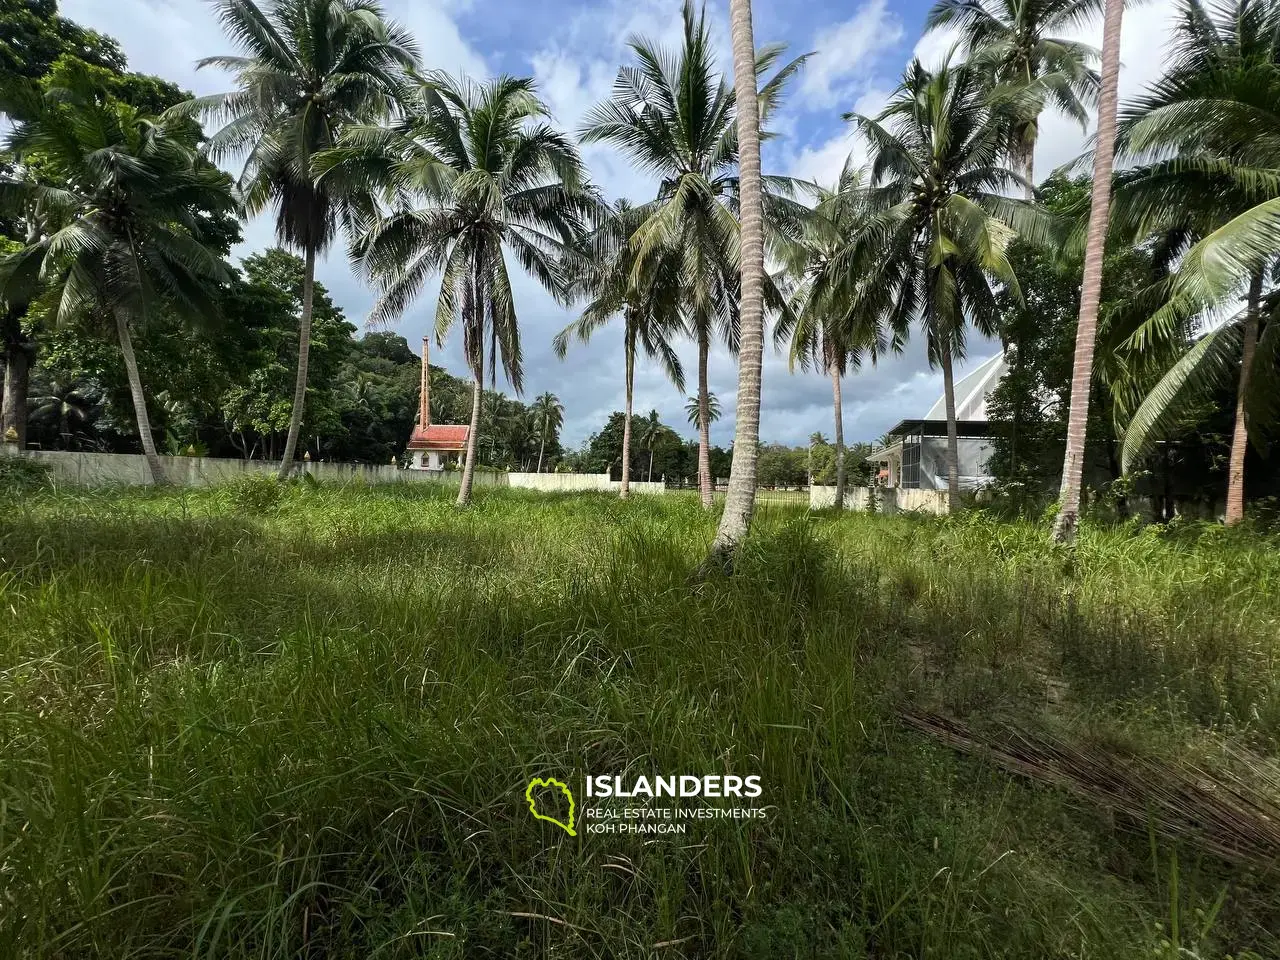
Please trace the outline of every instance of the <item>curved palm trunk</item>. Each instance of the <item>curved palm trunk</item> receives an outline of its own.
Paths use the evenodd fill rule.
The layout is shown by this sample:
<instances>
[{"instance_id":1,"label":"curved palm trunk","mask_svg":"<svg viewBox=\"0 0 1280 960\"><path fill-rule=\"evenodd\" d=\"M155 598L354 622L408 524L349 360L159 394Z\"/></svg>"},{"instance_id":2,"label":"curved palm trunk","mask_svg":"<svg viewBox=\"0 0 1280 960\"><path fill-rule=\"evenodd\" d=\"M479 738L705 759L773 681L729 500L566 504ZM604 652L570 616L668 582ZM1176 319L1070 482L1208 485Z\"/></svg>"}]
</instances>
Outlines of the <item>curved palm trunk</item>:
<instances>
[{"instance_id":1,"label":"curved palm trunk","mask_svg":"<svg viewBox=\"0 0 1280 960\"><path fill-rule=\"evenodd\" d=\"M477 437L480 421L482 401L483 367L483 345L479 348L480 354L474 370L475 377L473 391L473 399L470 426L465 455L464 466L456 505L460 507L468 505L470 501L475 467Z\"/></svg>"},{"instance_id":2,"label":"curved palm trunk","mask_svg":"<svg viewBox=\"0 0 1280 960\"><path fill-rule=\"evenodd\" d=\"M752 18L751 0L730 0L730 20L737 108L736 119L740 148L741 285L740 316L741 327L734 445L729 486L717 536L709 555L730 566L737 546L748 533L755 506L757 472L764 323L763 297L764 261L759 117Z\"/></svg>"},{"instance_id":3,"label":"curved palm trunk","mask_svg":"<svg viewBox=\"0 0 1280 960\"><path fill-rule=\"evenodd\" d=\"M632 430L633 395L635 351L635 334L633 324L628 322L625 337L625 403L620 492L620 500L629 498L630 470L630 454Z\"/></svg>"},{"instance_id":4,"label":"curved palm trunk","mask_svg":"<svg viewBox=\"0 0 1280 960\"><path fill-rule=\"evenodd\" d=\"M155 446L136 359L127 322L117 311L115 318L119 342L124 361L141 444L153 484L160 485L167 484L168 478Z\"/></svg>"},{"instance_id":5,"label":"curved palm trunk","mask_svg":"<svg viewBox=\"0 0 1280 960\"><path fill-rule=\"evenodd\" d=\"M315 250L310 247L306 252L302 310L300 320L298 361L289 432L278 475L282 481L291 473L305 407L314 294Z\"/></svg>"},{"instance_id":6,"label":"curved palm trunk","mask_svg":"<svg viewBox=\"0 0 1280 960\"><path fill-rule=\"evenodd\" d=\"M846 482L844 436L843 432L841 375L837 364L831 363L831 374L833 387L834 427L836 483L834 508L838 511L844 509L845 490Z\"/></svg>"},{"instance_id":7,"label":"curved palm trunk","mask_svg":"<svg viewBox=\"0 0 1280 960\"><path fill-rule=\"evenodd\" d=\"M713 490L709 454L710 446L709 433L710 419L708 373L709 342L705 328L699 332L699 375L698 395L699 413L698 417L699 439L699 480L702 504L706 508L711 508L713 504Z\"/></svg>"},{"instance_id":8,"label":"curved palm trunk","mask_svg":"<svg viewBox=\"0 0 1280 960\"><path fill-rule=\"evenodd\" d=\"M542 432L541 431L540 444L536 472L540 474L542 471L543 458L545 447L546 431L544 425Z\"/></svg>"},{"instance_id":9,"label":"curved palm trunk","mask_svg":"<svg viewBox=\"0 0 1280 960\"><path fill-rule=\"evenodd\" d=\"M11 428L16 432L19 450L25 448L27 431L30 372L30 353L27 344L17 342L9 345L5 364L3 398L0 408L0 438Z\"/></svg>"},{"instance_id":10,"label":"curved palm trunk","mask_svg":"<svg viewBox=\"0 0 1280 960\"><path fill-rule=\"evenodd\" d=\"M1034 135L1025 144L1023 150L1022 164L1023 168L1022 174L1026 182L1025 189L1025 199L1029 202L1034 202L1035 198L1034 163L1034 154L1036 141Z\"/></svg>"},{"instance_id":11,"label":"curved palm trunk","mask_svg":"<svg viewBox=\"0 0 1280 960\"><path fill-rule=\"evenodd\" d=\"M1243 521L1245 513L1244 495L1245 461L1248 443L1247 425L1245 411L1247 394L1251 377L1251 368L1259 335L1259 318L1258 314L1263 278L1261 273L1256 273L1251 282L1248 296L1247 309L1243 332L1243 350L1239 377L1232 442L1230 450L1225 522L1229 527Z\"/></svg>"},{"instance_id":12,"label":"curved palm trunk","mask_svg":"<svg viewBox=\"0 0 1280 960\"><path fill-rule=\"evenodd\" d=\"M1052 541L1059 544L1073 542L1078 527L1084 454L1106 235L1109 217L1116 122L1120 38L1124 0L1106 0L1101 75L1102 79L1090 215L1074 359L1067 435L1059 510L1052 532Z\"/></svg>"},{"instance_id":13,"label":"curved palm trunk","mask_svg":"<svg viewBox=\"0 0 1280 960\"><path fill-rule=\"evenodd\" d=\"M947 424L948 512L956 512L959 508L960 483L959 470L957 420L956 416L952 351L949 338L943 335L940 351L944 382L944 399Z\"/></svg>"}]
</instances>

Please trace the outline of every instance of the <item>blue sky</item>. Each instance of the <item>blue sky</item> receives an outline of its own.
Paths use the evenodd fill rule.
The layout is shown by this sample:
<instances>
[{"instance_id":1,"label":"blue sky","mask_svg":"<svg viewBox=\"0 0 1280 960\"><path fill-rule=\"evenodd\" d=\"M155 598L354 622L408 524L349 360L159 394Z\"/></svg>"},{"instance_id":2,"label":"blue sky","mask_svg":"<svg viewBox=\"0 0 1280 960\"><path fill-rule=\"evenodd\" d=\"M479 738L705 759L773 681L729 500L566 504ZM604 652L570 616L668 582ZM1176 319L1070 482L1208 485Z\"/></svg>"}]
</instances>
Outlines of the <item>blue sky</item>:
<instances>
[{"instance_id":1,"label":"blue sky","mask_svg":"<svg viewBox=\"0 0 1280 960\"><path fill-rule=\"evenodd\" d=\"M562 127L573 130L591 104L607 96L618 66L627 60L626 39L635 33L674 44L679 32L679 0L484 0L383 0L389 13L415 31L427 66L480 76L504 73L534 77ZM830 182L851 150L862 153L839 118L848 109L874 114L913 55L935 61L951 44L947 36L920 37L928 2L921 0L819 0L809 3L755 0L756 43L784 41L792 54L814 53L773 125L778 135L766 148L765 170ZM61 0L62 14L118 38L135 70L159 74L200 94L229 89L226 75L193 69L198 57L232 51L204 0ZM551 353L551 338L573 318L527 278L515 284L524 345L526 398L550 389L566 404L565 443L579 444L622 404L620 335L606 328L588 346L575 346L563 363ZM918 337L904 355L851 375L844 387L845 429L849 440L873 440L901 418L922 415L941 393L941 375L929 370ZM819 374L789 374L784 358L768 352L765 364L761 432L764 440L802 445L813 431L831 432L830 382ZM1164 41L1177 0L1150 0L1127 14L1122 45L1122 96L1134 94L1157 75ZM583 151L596 180L609 195L647 199L654 185L608 148L593 146ZM319 276L354 323L362 325L373 298L361 280L351 274L340 244L320 267ZM684 398L649 364L637 370L636 410L658 409L667 423L685 429ZM1077 125L1053 116L1044 118L1036 168L1042 175L1081 151L1085 134ZM711 385L726 415L713 429L713 442L727 444L731 438L736 366L723 348L711 358ZM431 290L395 327L416 349L431 317L434 294ZM727 0L707 4L722 67L729 72ZM248 225L240 256L273 244L271 223L263 218ZM465 377L457 334L444 350L434 349L432 360ZM999 347L973 339L966 367L975 365ZM688 370L694 370L695 350L682 349ZM1097 27L1083 37L1100 46Z\"/></svg>"}]
</instances>

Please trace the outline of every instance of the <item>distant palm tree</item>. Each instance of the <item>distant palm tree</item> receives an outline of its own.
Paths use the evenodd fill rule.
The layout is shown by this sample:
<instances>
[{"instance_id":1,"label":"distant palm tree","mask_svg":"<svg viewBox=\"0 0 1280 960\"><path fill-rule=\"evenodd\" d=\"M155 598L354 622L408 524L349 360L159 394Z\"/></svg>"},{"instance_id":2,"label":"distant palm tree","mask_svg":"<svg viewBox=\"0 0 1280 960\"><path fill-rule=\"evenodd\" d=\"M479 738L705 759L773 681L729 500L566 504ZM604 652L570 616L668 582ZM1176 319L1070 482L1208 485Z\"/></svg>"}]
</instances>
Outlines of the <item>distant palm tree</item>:
<instances>
[{"instance_id":1,"label":"distant palm tree","mask_svg":"<svg viewBox=\"0 0 1280 960\"><path fill-rule=\"evenodd\" d=\"M32 397L30 419L32 423L56 425L59 436L66 449L71 449L75 425L87 423L96 403L94 396L83 386L73 381L54 379L45 388L45 392Z\"/></svg>"},{"instance_id":2,"label":"distant palm tree","mask_svg":"<svg viewBox=\"0 0 1280 960\"><path fill-rule=\"evenodd\" d=\"M685 406L688 422L692 425L698 425L700 421L704 399L707 413L706 420L708 424L718 422L721 418L721 409L716 394L708 392L704 398L695 395L688 397Z\"/></svg>"},{"instance_id":3,"label":"distant palm tree","mask_svg":"<svg viewBox=\"0 0 1280 960\"><path fill-rule=\"evenodd\" d=\"M545 392L533 402L532 410L539 439L539 449L536 472L541 473L545 447L548 435L555 437L563 425L565 408L557 396L549 392Z\"/></svg>"},{"instance_id":4,"label":"distant palm tree","mask_svg":"<svg viewBox=\"0 0 1280 960\"><path fill-rule=\"evenodd\" d=\"M442 274L434 321L440 342L460 320L464 352L474 375L470 434L457 503L462 507L470 501L483 393L486 340L492 344L489 373L495 384L498 359L517 394L523 386L521 345L515 301L506 261L507 250L547 290L566 303L569 295L560 263L580 244L589 218L595 216L599 205L573 141L545 123L549 114L531 79L497 78L480 84L433 72L403 101L408 117L394 128L350 127L341 146L317 161L322 183L331 181L343 196L369 195L358 205L375 210L377 199L393 195L400 203L388 214L368 214L353 245L352 255L378 285L380 295L370 321L381 324L401 315L433 275Z\"/></svg>"},{"instance_id":5,"label":"distant palm tree","mask_svg":"<svg viewBox=\"0 0 1280 960\"><path fill-rule=\"evenodd\" d=\"M860 294L857 282L850 283L838 254L851 238L864 229L871 218L863 172L848 158L834 189L818 188L814 215L807 224L804 237L792 247L787 268L799 281L793 297L791 314L774 327L775 344L788 340L790 368L816 366L831 378L834 416L834 452L836 473L835 510L843 510L846 481L842 399L842 379L850 367L859 365L865 353L874 361L888 345L900 350L900 338L888 344L883 327L888 304Z\"/></svg>"},{"instance_id":6,"label":"distant palm tree","mask_svg":"<svg viewBox=\"0 0 1280 960\"><path fill-rule=\"evenodd\" d=\"M1089 108L1097 104L1099 75L1089 66L1098 59L1098 50L1063 35L1090 23L1100 11L1104 0L938 0L926 19L927 30L956 27L971 59L998 84L1023 85L1035 93L1027 102L1028 112L1011 125L1010 147L1019 165L1027 200L1034 199L1034 155L1039 129L1039 116L1049 103L1085 127Z\"/></svg>"},{"instance_id":7,"label":"distant palm tree","mask_svg":"<svg viewBox=\"0 0 1280 960\"><path fill-rule=\"evenodd\" d=\"M321 151L334 146L343 126L376 122L390 115L406 70L418 66L417 44L408 32L385 18L377 0L265 0L265 10L252 0L215 0L216 16L244 55L208 57L197 64L228 70L236 75L236 91L198 98L174 109L181 114L199 113L226 123L208 142L209 154L217 160L248 152L238 185L248 217L274 205L278 241L303 251L305 264L299 332L299 353L290 425L279 473L281 479L291 473L305 407L316 257L330 246L336 230L339 202L326 186L316 181L311 161Z\"/></svg>"},{"instance_id":8,"label":"distant palm tree","mask_svg":"<svg viewBox=\"0 0 1280 960\"><path fill-rule=\"evenodd\" d=\"M641 420L639 426L638 441L649 453L648 468L646 474L646 482L652 482L654 448L657 442L670 429L661 423L659 412L654 408L649 415Z\"/></svg>"},{"instance_id":9,"label":"distant palm tree","mask_svg":"<svg viewBox=\"0 0 1280 960\"><path fill-rule=\"evenodd\" d=\"M891 336L903 339L912 321L918 321L926 332L929 362L942 368L947 422L948 503L957 508L960 487L953 364L963 354L966 321L988 336L995 334L999 317L992 281L1020 292L1005 251L1018 230L1037 243L1046 240L1034 205L1008 197L1021 178L1004 166L1009 123L1026 112L1015 96L992 99L987 76L975 64L946 64L932 72L916 60L908 68L898 89L878 118L847 114L873 148L866 228L853 235L833 258L853 292L854 313L873 313L886 304L885 321Z\"/></svg>"},{"instance_id":10,"label":"distant palm tree","mask_svg":"<svg viewBox=\"0 0 1280 960\"><path fill-rule=\"evenodd\" d=\"M1106 0L1102 65L1102 90L1099 110L1090 211L1073 366L1066 443L1059 509L1051 535L1054 543L1068 543L1074 540L1078 524L1084 453L1106 239L1109 224L1120 62L1119 51L1124 0Z\"/></svg>"},{"instance_id":11,"label":"distant palm tree","mask_svg":"<svg viewBox=\"0 0 1280 960\"><path fill-rule=\"evenodd\" d=\"M37 281L48 284L59 323L88 318L108 320L114 326L132 398L140 441L153 483L167 482L154 439L130 331L164 309L198 322L217 313L216 287L231 279L209 225L234 209L228 178L195 152L190 124L166 128L125 103L105 98L86 71L76 68L23 113L26 118L11 131L5 147L19 159L38 158L43 172L60 185L55 188L24 180L4 180L5 200L20 208L44 208L46 231L0 263L0 301L14 302Z\"/></svg>"},{"instance_id":12,"label":"distant palm tree","mask_svg":"<svg viewBox=\"0 0 1280 960\"><path fill-rule=\"evenodd\" d=\"M718 71L705 17L691 0L685 0L682 12L682 46L670 51L642 37L628 41L637 62L619 71L612 97L587 113L581 135L585 142L609 142L624 151L636 167L661 178L657 199L636 209L640 223L631 240L637 251L636 276L649 276L652 259L679 256L681 298L698 351L698 394L705 400L708 393L708 361L712 340L719 337L736 353L739 346L739 130L735 120L737 95ZM787 234L808 212L792 198L796 185L784 177L769 177L764 205L772 237ZM803 56L785 65L758 91L758 118L766 121L781 101L784 87L805 61ZM699 463L704 506L711 506L708 416L699 421ZM755 72L767 72L779 61L784 48L770 45L754 54ZM770 310L785 310L785 299L769 282L764 293Z\"/></svg>"},{"instance_id":13,"label":"distant palm tree","mask_svg":"<svg viewBox=\"0 0 1280 960\"><path fill-rule=\"evenodd\" d=\"M554 348L558 356L564 358L571 336L587 343L594 331L619 314L623 321L624 380L625 405L621 466L620 499L628 499L629 493L635 363L639 347L658 362L679 391L684 389L684 371L670 340L685 330L680 311L678 272L679 262L676 257L651 258L647 277L637 278L637 254L630 242L637 224L632 207L625 201L619 201L589 240L581 256L569 259L575 292L580 291L590 298L582 316L555 336Z\"/></svg>"}]
</instances>

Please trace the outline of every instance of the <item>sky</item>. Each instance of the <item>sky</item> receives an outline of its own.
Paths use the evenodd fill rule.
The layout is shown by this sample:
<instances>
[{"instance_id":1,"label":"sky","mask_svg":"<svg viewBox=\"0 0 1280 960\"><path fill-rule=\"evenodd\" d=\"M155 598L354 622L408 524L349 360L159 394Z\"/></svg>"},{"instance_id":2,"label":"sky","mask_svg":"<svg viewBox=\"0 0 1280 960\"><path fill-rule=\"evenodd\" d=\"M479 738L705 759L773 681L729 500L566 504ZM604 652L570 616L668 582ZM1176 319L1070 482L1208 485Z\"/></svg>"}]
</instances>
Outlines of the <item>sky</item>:
<instances>
[{"instance_id":1,"label":"sky","mask_svg":"<svg viewBox=\"0 0 1280 960\"><path fill-rule=\"evenodd\" d=\"M534 77L559 126L575 132L589 106L608 97L618 66L631 61L626 40L636 34L675 46L680 32L678 0L383 0L388 14L414 31L427 67L479 77L505 74ZM850 152L865 158L865 147L851 138L840 114L851 110L872 115L883 105L912 56L936 65L954 42L944 34L921 35L930 0L816 0L806 3L754 0L756 43L784 42L790 55L812 53L772 125L776 136L766 147L763 171L833 183ZM526 277L513 277L524 352L526 400L550 390L566 407L562 442L575 447L602 426L610 412L623 408L621 333L607 326L586 345L574 344L563 362L552 353L551 338L575 317ZM60 0L61 14L119 39L133 70L159 75L201 95L232 88L227 74L194 68L200 57L233 52L205 0ZM854 372L843 387L846 440L873 441L904 417L922 416L942 393L941 373L929 367L918 334L903 354ZM766 441L802 445L815 430L830 435L833 416L830 381L818 373L789 372L786 357L766 348L760 435ZM1121 100L1135 95L1158 76L1178 0L1150 0L1126 12L1122 40ZM656 184L610 148L592 144L583 151L594 180L610 198L650 199ZM374 298L365 283L352 273L340 242L318 267L318 276L353 323L362 328ZM665 422L692 437L684 409L685 399L652 363L641 361L636 372L635 410L657 409ZM1050 114L1043 117L1035 164L1040 177L1084 150L1087 132L1066 118ZM713 443L727 445L732 439L737 364L723 347L710 357L710 386L725 415L712 429ZM394 327L417 350L433 316L434 292L431 287ZM722 70L730 74L726 0L710 0L707 7ZM274 244L272 221L262 216L245 227L245 242L233 253L239 258ZM465 378L459 331L443 349L433 347L430 360ZM957 377L998 351L998 345L973 336ZM696 372L696 349L687 343L680 351L688 373ZM1101 21L1079 37L1101 47Z\"/></svg>"}]
</instances>

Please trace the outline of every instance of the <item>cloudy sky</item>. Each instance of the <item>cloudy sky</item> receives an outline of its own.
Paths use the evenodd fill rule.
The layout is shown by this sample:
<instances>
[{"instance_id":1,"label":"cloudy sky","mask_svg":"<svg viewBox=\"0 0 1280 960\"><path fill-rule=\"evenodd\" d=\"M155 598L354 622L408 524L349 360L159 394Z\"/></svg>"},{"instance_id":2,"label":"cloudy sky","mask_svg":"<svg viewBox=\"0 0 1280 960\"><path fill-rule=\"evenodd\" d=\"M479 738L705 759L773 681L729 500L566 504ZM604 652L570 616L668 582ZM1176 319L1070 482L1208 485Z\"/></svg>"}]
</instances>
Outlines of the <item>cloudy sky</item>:
<instances>
[{"instance_id":1,"label":"cloudy sky","mask_svg":"<svg viewBox=\"0 0 1280 960\"><path fill-rule=\"evenodd\" d=\"M617 67L628 60L627 39L635 33L674 44L679 32L679 0L383 0L390 14L414 30L427 66L479 76L500 74L533 75L562 127L575 131L586 109L608 95ZM780 136L766 147L765 170L831 182L847 156L862 147L850 139L840 114L851 109L874 114L913 55L935 62L951 45L947 36L920 37L930 0L818 0L808 3L755 0L756 43L784 41L792 54L814 52L774 125ZM199 57L232 51L204 0L60 0L61 14L118 38L134 69L164 76L201 95L229 88L226 75L193 68ZM551 353L551 337L573 318L525 277L515 287L525 352L526 397L552 390L566 404L565 442L576 445L600 426L609 412L622 407L620 334L607 329L560 361ZM904 355L852 375L844 388L845 426L849 440L873 440L903 417L923 415L941 393L941 375L928 369L919 337ZM762 438L800 445L814 430L831 431L829 381L815 374L788 374L785 359L768 351L764 373ZM1151 0L1126 13L1122 45L1122 97L1136 93L1157 75L1176 0ZM584 150L594 178L608 195L647 199L654 186L609 149L593 146ZM355 324L362 325L372 300L368 289L350 271L340 248L319 269L320 278ZM658 408L667 423L684 427L684 400L651 364L637 369L636 409ZM1041 175L1080 153L1085 133L1061 117L1044 119L1036 167ZM727 444L731 438L736 368L723 349L712 356L711 385L727 415L713 427L713 442ZM432 292L396 327L416 348L429 322ZM708 3L723 67L728 71L727 0ZM271 223L263 219L248 226L240 256L272 244ZM465 376L457 335L431 359ZM994 353L997 346L974 340L969 346L968 368ZM696 351L683 350L688 370L696 370ZM1100 25L1084 37L1100 47Z\"/></svg>"}]
</instances>

